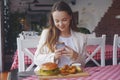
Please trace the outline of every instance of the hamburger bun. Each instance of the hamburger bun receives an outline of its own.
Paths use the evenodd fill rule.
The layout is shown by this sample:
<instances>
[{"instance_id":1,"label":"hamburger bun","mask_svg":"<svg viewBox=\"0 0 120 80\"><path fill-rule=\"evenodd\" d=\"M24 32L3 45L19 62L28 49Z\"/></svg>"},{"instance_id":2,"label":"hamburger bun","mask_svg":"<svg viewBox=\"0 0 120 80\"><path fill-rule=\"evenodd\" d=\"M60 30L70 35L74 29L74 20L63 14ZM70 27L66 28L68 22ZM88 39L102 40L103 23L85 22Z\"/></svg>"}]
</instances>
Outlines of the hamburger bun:
<instances>
[{"instance_id":1,"label":"hamburger bun","mask_svg":"<svg viewBox=\"0 0 120 80\"><path fill-rule=\"evenodd\" d=\"M44 70L52 70L58 68L58 65L56 63L48 62L43 64L42 64L41 68Z\"/></svg>"},{"instance_id":2,"label":"hamburger bun","mask_svg":"<svg viewBox=\"0 0 120 80\"><path fill-rule=\"evenodd\" d=\"M59 74L59 69L57 64L52 62L48 62L43 64L42 63L40 70L40 75L55 75Z\"/></svg>"}]
</instances>

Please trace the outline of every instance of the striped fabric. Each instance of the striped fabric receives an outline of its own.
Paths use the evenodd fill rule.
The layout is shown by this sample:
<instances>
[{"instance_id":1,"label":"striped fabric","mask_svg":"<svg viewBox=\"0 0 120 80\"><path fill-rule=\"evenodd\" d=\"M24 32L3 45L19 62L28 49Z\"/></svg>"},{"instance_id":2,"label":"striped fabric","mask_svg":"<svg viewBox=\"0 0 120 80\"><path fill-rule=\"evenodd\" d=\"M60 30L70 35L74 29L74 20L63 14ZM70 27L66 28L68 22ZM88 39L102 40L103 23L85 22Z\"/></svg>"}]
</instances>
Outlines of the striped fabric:
<instances>
[{"instance_id":1,"label":"striped fabric","mask_svg":"<svg viewBox=\"0 0 120 80\"><path fill-rule=\"evenodd\" d=\"M90 75L91 76L83 77L72 78L60 79L48 79L51 80L120 80L120 65L113 65L115 66L110 65L109 66L99 67L89 67L85 68L85 71L89 73ZM41 80L37 77L39 76L33 75L28 77L27 77L21 80Z\"/></svg>"},{"instance_id":2,"label":"striped fabric","mask_svg":"<svg viewBox=\"0 0 120 80\"><path fill-rule=\"evenodd\" d=\"M112 59L113 48L112 50L113 46L111 45L106 45L105 48L106 48L105 51L106 49L105 54L105 59ZM14 60L11 67L11 70L19 68L18 67L18 52L16 51L14 56L13 59ZM87 46L87 52L90 53L98 46L96 46L90 45L92 46ZM31 58L30 60L29 57L25 55L25 64L31 64L32 60L31 62ZM99 52L93 57L97 60L100 60L100 52ZM29 50L34 54L36 50L36 48L30 48ZM118 56L120 59L120 47L118 50Z\"/></svg>"}]
</instances>

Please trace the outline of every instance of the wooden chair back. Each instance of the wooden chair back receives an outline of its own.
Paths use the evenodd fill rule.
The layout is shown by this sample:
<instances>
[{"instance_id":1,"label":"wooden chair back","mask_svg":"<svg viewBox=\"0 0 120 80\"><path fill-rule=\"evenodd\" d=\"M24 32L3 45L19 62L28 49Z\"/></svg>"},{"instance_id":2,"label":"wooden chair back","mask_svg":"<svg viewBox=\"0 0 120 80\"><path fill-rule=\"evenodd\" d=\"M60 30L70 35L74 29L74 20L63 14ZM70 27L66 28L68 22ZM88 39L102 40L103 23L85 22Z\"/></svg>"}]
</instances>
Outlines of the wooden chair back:
<instances>
[{"instance_id":1,"label":"wooden chair back","mask_svg":"<svg viewBox=\"0 0 120 80\"><path fill-rule=\"evenodd\" d=\"M96 49L90 54L90 53L85 54L87 55L86 63L90 61L90 60L94 62L97 66L105 66L105 47L106 35L102 35L101 37L88 37L87 40L87 46L92 45L97 45ZM100 56L101 60L100 58L101 63L97 63L99 62L93 58L97 53L98 52L100 51Z\"/></svg>"},{"instance_id":2,"label":"wooden chair back","mask_svg":"<svg viewBox=\"0 0 120 80\"><path fill-rule=\"evenodd\" d=\"M113 65L115 65L120 64L120 62L118 62L118 60L117 56L118 50L116 49L120 48L120 36L117 35L119 34L115 34L114 36L113 43Z\"/></svg>"},{"instance_id":3,"label":"wooden chair back","mask_svg":"<svg viewBox=\"0 0 120 80\"><path fill-rule=\"evenodd\" d=\"M39 42L39 38L38 37L34 39L21 39L19 36L17 39L17 43L18 57L18 72L26 71L30 71L28 70L32 69L33 65L34 67L33 58L34 58L33 53L30 52L28 48L37 48L37 46ZM25 68L25 63L24 56L27 55L32 61L32 63L29 67Z\"/></svg>"}]
</instances>

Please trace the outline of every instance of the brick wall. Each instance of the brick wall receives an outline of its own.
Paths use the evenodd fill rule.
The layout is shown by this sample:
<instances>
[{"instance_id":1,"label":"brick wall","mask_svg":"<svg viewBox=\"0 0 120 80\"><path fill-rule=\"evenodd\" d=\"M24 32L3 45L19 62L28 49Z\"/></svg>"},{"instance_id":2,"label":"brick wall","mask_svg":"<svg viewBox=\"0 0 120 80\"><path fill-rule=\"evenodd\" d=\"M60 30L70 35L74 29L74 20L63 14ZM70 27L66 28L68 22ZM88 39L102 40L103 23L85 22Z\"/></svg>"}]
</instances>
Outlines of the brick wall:
<instances>
[{"instance_id":1,"label":"brick wall","mask_svg":"<svg viewBox=\"0 0 120 80\"><path fill-rule=\"evenodd\" d=\"M114 34L119 34L120 36L120 19L116 19L115 16L120 15L120 0L114 0L114 1L111 7L110 6L107 12L106 12L104 16L99 23L95 30L97 36L101 36L102 34L106 34L107 35L106 38L106 44L113 44L113 38Z\"/></svg>"}]
</instances>

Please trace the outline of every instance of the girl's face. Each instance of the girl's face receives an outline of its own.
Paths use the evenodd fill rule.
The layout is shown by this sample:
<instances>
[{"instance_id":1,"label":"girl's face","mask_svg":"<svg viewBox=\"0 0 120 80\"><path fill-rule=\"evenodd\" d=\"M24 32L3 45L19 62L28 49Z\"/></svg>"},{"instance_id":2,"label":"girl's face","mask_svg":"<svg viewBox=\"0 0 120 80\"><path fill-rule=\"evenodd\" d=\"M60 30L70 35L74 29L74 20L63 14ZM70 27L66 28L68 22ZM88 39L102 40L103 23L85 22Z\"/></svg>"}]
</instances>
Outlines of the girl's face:
<instances>
[{"instance_id":1,"label":"girl's face","mask_svg":"<svg viewBox=\"0 0 120 80\"><path fill-rule=\"evenodd\" d=\"M55 26L62 32L68 32L70 29L69 24L70 26L71 17L67 12L63 11L54 11L52 14Z\"/></svg>"}]
</instances>

